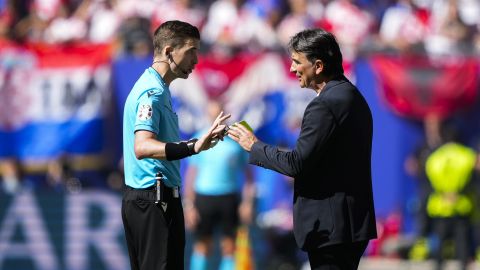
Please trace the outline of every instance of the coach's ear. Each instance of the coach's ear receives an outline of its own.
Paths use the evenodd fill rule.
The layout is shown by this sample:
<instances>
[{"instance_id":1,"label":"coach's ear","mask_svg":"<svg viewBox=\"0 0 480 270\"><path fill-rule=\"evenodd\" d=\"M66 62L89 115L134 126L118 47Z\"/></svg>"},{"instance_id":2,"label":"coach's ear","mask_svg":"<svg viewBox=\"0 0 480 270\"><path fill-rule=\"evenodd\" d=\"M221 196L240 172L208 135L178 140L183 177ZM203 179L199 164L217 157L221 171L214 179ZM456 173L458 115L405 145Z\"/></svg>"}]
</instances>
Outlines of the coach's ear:
<instances>
[{"instance_id":1,"label":"coach's ear","mask_svg":"<svg viewBox=\"0 0 480 270\"><path fill-rule=\"evenodd\" d=\"M317 75L321 74L324 68L324 62L318 59L314 61L315 74Z\"/></svg>"}]
</instances>

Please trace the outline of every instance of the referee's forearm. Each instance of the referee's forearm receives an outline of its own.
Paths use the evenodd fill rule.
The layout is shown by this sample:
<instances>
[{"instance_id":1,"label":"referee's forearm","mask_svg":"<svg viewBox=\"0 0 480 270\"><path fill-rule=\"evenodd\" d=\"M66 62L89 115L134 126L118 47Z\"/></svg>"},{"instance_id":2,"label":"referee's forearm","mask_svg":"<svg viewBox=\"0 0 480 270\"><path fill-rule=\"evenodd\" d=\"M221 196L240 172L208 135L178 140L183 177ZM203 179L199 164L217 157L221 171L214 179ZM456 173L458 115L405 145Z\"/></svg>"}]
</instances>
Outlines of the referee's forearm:
<instances>
[{"instance_id":1,"label":"referee's forearm","mask_svg":"<svg viewBox=\"0 0 480 270\"><path fill-rule=\"evenodd\" d=\"M145 139L141 140L135 140L135 144L134 149L136 157L140 160L146 158L150 158L166 160L166 155L165 146L166 144L160 141L153 139Z\"/></svg>"}]
</instances>

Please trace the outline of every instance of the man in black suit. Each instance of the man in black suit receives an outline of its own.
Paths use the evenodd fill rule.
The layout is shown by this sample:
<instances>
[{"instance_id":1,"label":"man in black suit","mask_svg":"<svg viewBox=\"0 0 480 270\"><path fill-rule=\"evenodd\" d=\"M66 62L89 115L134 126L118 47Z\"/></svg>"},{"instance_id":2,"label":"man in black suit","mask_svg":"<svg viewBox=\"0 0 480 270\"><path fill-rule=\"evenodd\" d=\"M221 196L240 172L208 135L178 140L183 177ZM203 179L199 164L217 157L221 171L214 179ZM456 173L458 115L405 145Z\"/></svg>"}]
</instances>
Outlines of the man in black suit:
<instances>
[{"instance_id":1,"label":"man in black suit","mask_svg":"<svg viewBox=\"0 0 480 270\"><path fill-rule=\"evenodd\" d=\"M289 46L292 62L290 71L296 75L302 88L311 88L318 94L308 105L304 114L300 134L293 151L283 151L278 148L259 141L252 132L237 124L228 131L229 136L250 153L249 163L270 169L294 178L294 234L299 247L307 252L312 269L337 269L346 270L357 269L361 257L370 239L376 238L376 230L371 178L372 115L367 103L356 87L343 75L342 56L337 42L332 34L320 29L299 31L291 40Z\"/></svg>"}]
</instances>

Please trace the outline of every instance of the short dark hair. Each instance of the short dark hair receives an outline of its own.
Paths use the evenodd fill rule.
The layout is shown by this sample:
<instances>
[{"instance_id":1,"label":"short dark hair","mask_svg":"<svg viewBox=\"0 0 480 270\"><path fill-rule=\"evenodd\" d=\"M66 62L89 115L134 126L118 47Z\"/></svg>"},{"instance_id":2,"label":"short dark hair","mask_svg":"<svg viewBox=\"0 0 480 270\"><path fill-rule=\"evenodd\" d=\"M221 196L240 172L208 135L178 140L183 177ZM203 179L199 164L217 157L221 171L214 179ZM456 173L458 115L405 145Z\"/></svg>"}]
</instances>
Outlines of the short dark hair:
<instances>
[{"instance_id":1,"label":"short dark hair","mask_svg":"<svg viewBox=\"0 0 480 270\"><path fill-rule=\"evenodd\" d=\"M334 35L322 29L306 29L294 35L289 42L288 47L289 50L299 53L304 53L307 59L313 64L316 60L321 60L324 65L324 74L328 76L335 75L340 75L344 73L342 64L343 58L337 41Z\"/></svg>"},{"instance_id":2,"label":"short dark hair","mask_svg":"<svg viewBox=\"0 0 480 270\"><path fill-rule=\"evenodd\" d=\"M167 21L163 23L155 30L153 40L154 51L154 55L159 55L165 46L169 45L173 47L180 47L184 45L188 39L195 39L200 40L200 34L198 28L188 23L182 21L174 20L172 21Z\"/></svg>"}]
</instances>

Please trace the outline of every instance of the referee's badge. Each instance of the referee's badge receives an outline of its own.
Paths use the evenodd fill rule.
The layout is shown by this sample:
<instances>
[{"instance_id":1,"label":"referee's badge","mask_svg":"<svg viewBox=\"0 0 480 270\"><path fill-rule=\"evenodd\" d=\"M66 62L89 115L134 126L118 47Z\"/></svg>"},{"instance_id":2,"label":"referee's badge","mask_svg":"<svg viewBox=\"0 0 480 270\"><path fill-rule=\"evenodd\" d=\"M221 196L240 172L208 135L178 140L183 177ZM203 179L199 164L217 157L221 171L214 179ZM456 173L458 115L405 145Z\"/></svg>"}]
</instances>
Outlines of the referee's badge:
<instances>
[{"instance_id":1,"label":"referee's badge","mask_svg":"<svg viewBox=\"0 0 480 270\"><path fill-rule=\"evenodd\" d=\"M153 113L152 111L152 107L150 105L146 104L142 105L141 105L138 112L138 119L143 120L143 121L147 120L151 118Z\"/></svg>"}]
</instances>

